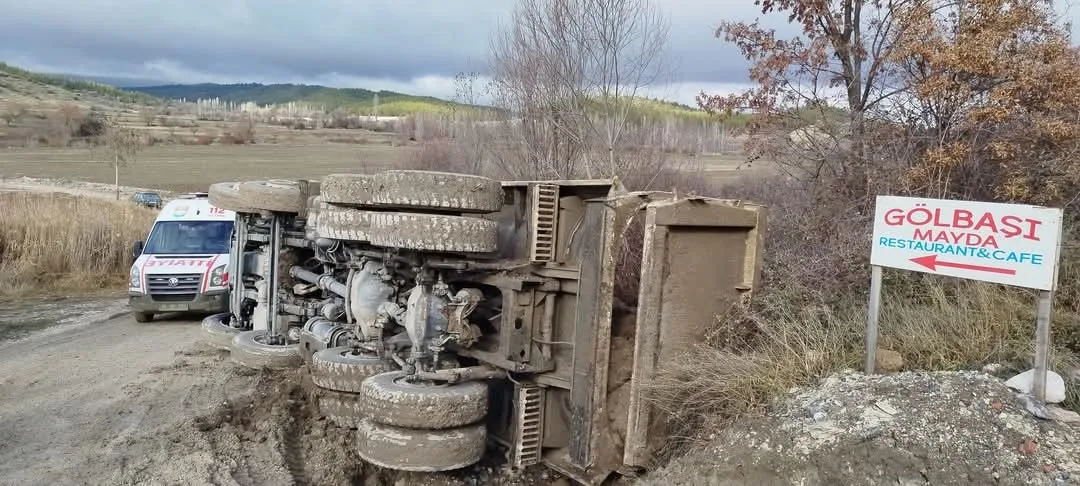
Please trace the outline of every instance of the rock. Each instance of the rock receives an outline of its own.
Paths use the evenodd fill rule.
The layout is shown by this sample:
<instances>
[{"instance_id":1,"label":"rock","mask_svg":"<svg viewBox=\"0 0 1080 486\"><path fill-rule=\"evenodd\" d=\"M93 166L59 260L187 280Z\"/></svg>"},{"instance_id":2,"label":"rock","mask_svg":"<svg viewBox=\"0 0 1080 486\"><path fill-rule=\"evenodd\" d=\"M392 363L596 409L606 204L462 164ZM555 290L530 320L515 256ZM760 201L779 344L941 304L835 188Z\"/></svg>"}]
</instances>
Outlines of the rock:
<instances>
[{"instance_id":1,"label":"rock","mask_svg":"<svg viewBox=\"0 0 1080 486\"><path fill-rule=\"evenodd\" d=\"M1080 413L1054 406L1048 406L1046 408L1052 420L1068 423L1080 423Z\"/></svg>"},{"instance_id":2,"label":"rock","mask_svg":"<svg viewBox=\"0 0 1080 486\"><path fill-rule=\"evenodd\" d=\"M1046 403L1062 403L1065 399L1065 386L1063 378L1058 374L1048 369L1046 383ZM1011 378L1005 382L1006 386L1025 394L1033 394L1034 370L1028 370Z\"/></svg>"},{"instance_id":3,"label":"rock","mask_svg":"<svg viewBox=\"0 0 1080 486\"><path fill-rule=\"evenodd\" d=\"M875 355L875 372L886 373L898 371L902 369L904 365L903 357L898 352L891 350L882 348L878 348Z\"/></svg>"}]
</instances>

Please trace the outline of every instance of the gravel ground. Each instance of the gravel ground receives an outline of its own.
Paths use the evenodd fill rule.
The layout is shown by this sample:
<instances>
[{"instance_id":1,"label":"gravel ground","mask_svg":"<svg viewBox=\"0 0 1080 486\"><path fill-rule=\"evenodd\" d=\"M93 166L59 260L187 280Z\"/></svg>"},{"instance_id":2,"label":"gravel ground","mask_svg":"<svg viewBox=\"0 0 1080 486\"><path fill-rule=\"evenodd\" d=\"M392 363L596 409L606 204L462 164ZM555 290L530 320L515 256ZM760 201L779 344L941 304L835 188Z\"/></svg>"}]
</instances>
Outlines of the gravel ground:
<instances>
[{"instance_id":1,"label":"gravel ground","mask_svg":"<svg viewBox=\"0 0 1080 486\"><path fill-rule=\"evenodd\" d=\"M1006 387L1001 379L983 373L971 372L905 373L871 376L850 372L832 375L817 386L796 390L768 417L744 420L718 434L710 445L677 460L639 481L645 485L709 484L810 485L854 484L867 485L1055 485L1080 484L1080 431L1073 421L1039 419L1027 410L1032 402Z\"/></svg>"}]
</instances>

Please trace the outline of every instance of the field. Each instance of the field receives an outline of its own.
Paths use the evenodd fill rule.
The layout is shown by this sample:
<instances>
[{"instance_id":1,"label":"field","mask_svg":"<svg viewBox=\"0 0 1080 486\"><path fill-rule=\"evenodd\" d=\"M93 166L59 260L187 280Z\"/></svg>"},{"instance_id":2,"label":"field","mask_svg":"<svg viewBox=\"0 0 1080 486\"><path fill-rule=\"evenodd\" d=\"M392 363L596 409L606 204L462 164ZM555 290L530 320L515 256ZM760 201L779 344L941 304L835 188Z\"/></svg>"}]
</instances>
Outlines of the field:
<instances>
[{"instance_id":1,"label":"field","mask_svg":"<svg viewBox=\"0 0 1080 486\"><path fill-rule=\"evenodd\" d=\"M133 164L121 169L121 184L172 191L205 191L210 183L222 181L279 178L317 178L334 172L363 172L398 167L418 151L418 147L365 144L312 143L306 144L241 145L163 145L147 147ZM111 165L90 161L88 149L33 148L0 150L0 177L35 177L105 183L113 183L113 171ZM696 156L709 179L720 182L733 178L740 159L728 156Z\"/></svg>"}]
</instances>

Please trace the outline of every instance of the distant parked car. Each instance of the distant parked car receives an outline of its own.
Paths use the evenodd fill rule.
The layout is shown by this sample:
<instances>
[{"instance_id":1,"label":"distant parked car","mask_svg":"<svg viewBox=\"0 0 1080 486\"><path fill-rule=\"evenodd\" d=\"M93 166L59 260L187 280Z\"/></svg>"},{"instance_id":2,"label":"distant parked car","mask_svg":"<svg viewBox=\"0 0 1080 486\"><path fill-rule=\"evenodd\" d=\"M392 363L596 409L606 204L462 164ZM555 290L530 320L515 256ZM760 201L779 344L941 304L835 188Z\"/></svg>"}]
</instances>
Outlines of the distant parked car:
<instances>
[{"instance_id":1,"label":"distant parked car","mask_svg":"<svg viewBox=\"0 0 1080 486\"><path fill-rule=\"evenodd\" d=\"M163 203L161 196L155 192L137 192L132 197L132 201L138 204L151 208L161 208Z\"/></svg>"}]
</instances>

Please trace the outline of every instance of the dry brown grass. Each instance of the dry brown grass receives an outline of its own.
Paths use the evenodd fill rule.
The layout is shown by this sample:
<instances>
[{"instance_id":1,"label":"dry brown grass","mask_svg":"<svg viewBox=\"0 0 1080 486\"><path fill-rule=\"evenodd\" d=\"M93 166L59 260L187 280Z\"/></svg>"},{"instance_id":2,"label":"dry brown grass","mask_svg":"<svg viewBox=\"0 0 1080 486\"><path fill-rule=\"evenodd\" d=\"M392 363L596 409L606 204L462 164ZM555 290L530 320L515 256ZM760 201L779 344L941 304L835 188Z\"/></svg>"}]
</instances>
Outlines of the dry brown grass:
<instances>
[{"instance_id":1,"label":"dry brown grass","mask_svg":"<svg viewBox=\"0 0 1080 486\"><path fill-rule=\"evenodd\" d=\"M57 292L83 292L121 287L126 281L129 268L132 242L145 237L156 214L151 210L104 199L88 198L52 193L13 192L0 195L0 297L11 298L34 294Z\"/></svg>"},{"instance_id":2,"label":"dry brown grass","mask_svg":"<svg viewBox=\"0 0 1080 486\"><path fill-rule=\"evenodd\" d=\"M855 297L843 305L821 308L791 306L781 294L766 298L768 320L735 316L719 319L717 327L707 341L688 351L684 358L667 364L646 389L647 399L669 414L683 441L673 441L669 452L678 452L683 446L708 439L697 431L717 430L738 418L765 412L774 398L797 386L808 385L838 370L863 369L866 303ZM987 363L1005 364L1001 377L1030 368L1034 350L1035 294L984 283L921 277L923 294L916 297L903 290L885 291L880 322L879 345L902 353L907 370L945 370L978 369ZM1076 380L1067 372L1079 363L1077 354L1055 339L1050 368L1062 374L1069 394L1066 404L1074 409L1080 401ZM1072 317L1059 312L1054 325L1063 330Z\"/></svg>"},{"instance_id":3,"label":"dry brown grass","mask_svg":"<svg viewBox=\"0 0 1080 486\"><path fill-rule=\"evenodd\" d=\"M718 318L710 337L676 360L660 364L662 370L646 390L647 399L668 413L680 439L669 444L668 455L708 440L708 433L742 417L767 412L773 399L795 386L808 385L834 372L848 368L862 371L865 357L865 331L869 280L870 218L851 210L852 202L813 187L774 177L740 182L725 189L722 196L749 199L770 207L762 285L751 309L738 309ZM1003 365L1002 378L1033 367L1036 296L1035 291L885 268L878 346L901 353L907 370L944 370L979 369L992 362ZM1080 384L1071 375L1080 363L1080 303L1080 249L1067 245L1063 255L1054 307L1051 368L1066 379L1068 394L1067 407L1080 410Z\"/></svg>"}]
</instances>

